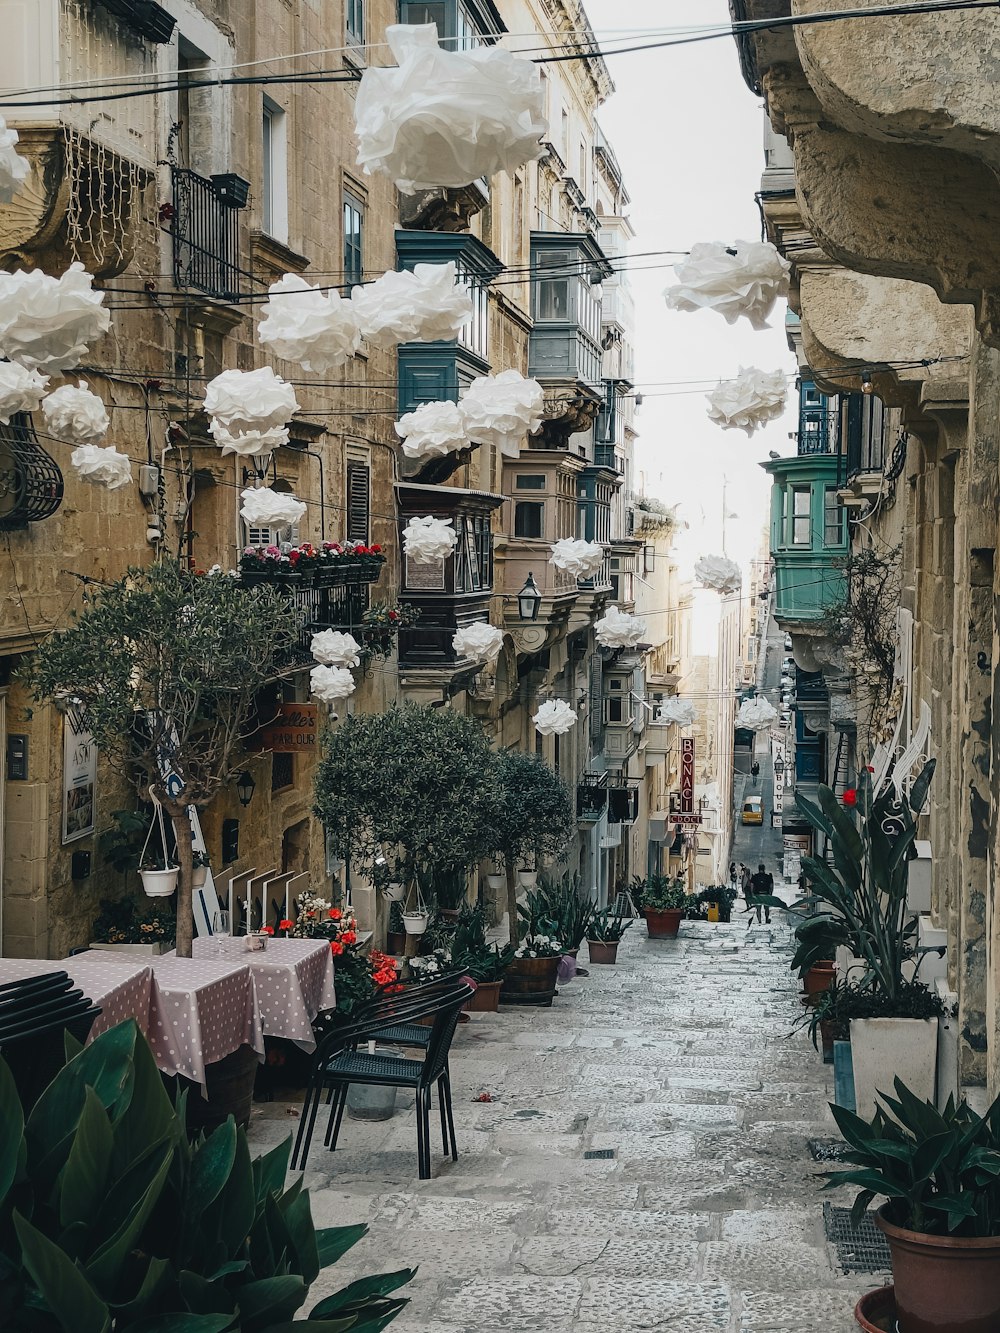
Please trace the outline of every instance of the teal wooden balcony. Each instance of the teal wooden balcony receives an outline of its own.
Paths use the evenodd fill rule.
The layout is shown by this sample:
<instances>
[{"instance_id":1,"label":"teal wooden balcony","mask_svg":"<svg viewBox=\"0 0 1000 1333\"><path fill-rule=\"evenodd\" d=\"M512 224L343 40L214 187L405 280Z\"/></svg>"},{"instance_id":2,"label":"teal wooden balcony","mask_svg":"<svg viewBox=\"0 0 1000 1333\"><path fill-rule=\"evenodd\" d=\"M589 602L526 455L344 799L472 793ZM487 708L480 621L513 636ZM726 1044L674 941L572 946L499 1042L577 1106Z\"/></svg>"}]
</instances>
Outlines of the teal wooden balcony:
<instances>
[{"instance_id":1,"label":"teal wooden balcony","mask_svg":"<svg viewBox=\"0 0 1000 1333\"><path fill-rule=\"evenodd\" d=\"M820 627L832 607L842 600L844 593L843 562L849 551L846 513L839 498L841 457L835 454L816 454L775 460L761 465L773 478L771 518L771 548L775 571L773 603L775 616L782 629Z\"/></svg>"}]
</instances>

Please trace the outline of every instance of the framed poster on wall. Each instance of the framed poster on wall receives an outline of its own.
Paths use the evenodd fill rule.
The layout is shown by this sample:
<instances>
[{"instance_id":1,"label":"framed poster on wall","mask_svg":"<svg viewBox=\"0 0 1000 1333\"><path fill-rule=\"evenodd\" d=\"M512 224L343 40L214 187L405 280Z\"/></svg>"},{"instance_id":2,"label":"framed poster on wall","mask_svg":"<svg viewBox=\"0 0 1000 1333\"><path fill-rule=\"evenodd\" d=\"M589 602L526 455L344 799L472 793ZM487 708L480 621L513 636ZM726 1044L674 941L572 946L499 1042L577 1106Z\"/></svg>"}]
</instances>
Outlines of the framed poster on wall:
<instances>
[{"instance_id":1,"label":"framed poster on wall","mask_svg":"<svg viewBox=\"0 0 1000 1333\"><path fill-rule=\"evenodd\" d=\"M93 834L96 824L96 781L97 747L80 714L71 708L63 716L63 788L62 841L64 845Z\"/></svg>"}]
</instances>

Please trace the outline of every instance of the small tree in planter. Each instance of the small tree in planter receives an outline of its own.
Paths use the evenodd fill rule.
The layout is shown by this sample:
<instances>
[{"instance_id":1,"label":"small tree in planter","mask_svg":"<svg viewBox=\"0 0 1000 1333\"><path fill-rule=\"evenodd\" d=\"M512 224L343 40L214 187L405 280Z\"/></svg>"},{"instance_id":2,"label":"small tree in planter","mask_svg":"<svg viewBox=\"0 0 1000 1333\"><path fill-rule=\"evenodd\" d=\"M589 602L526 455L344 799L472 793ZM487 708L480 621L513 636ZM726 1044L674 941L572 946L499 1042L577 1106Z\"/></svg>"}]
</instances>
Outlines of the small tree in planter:
<instances>
[{"instance_id":1,"label":"small tree in planter","mask_svg":"<svg viewBox=\"0 0 1000 1333\"><path fill-rule=\"evenodd\" d=\"M507 880L507 908L512 943L518 944L518 918L515 877L515 867L519 859L533 857L536 865L544 858L558 856L565 850L575 826L575 812L568 788L561 778L537 756L506 750L491 755L491 766L496 803L492 818L491 850L504 857Z\"/></svg>"},{"instance_id":2,"label":"small tree in planter","mask_svg":"<svg viewBox=\"0 0 1000 1333\"><path fill-rule=\"evenodd\" d=\"M251 727L256 694L273 677L288 654L298 630L296 613L267 586L249 590L225 575L196 575L166 561L144 569L130 569L123 579L84 594L84 609L72 626L49 635L30 660L26 673L36 701L69 700L80 712L106 762L132 782L142 799L156 799L171 820L178 858L177 953L186 958L192 953L192 832L188 809L205 807L241 770L243 746ZM175 776L168 789L166 773Z\"/></svg>"}]
</instances>

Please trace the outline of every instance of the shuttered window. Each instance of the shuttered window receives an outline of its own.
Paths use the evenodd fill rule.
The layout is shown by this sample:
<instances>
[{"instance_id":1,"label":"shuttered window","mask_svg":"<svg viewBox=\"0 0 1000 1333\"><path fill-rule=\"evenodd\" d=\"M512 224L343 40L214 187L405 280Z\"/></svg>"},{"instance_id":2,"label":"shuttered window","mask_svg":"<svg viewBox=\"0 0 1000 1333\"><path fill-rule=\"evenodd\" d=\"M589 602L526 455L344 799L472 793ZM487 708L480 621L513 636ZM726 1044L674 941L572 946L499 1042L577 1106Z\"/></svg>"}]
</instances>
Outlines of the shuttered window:
<instances>
[{"instance_id":1,"label":"shuttered window","mask_svg":"<svg viewBox=\"0 0 1000 1333\"><path fill-rule=\"evenodd\" d=\"M371 488L369 463L349 459L347 466L347 510L345 535L348 540L365 544L369 544L370 516L370 498Z\"/></svg>"}]
</instances>

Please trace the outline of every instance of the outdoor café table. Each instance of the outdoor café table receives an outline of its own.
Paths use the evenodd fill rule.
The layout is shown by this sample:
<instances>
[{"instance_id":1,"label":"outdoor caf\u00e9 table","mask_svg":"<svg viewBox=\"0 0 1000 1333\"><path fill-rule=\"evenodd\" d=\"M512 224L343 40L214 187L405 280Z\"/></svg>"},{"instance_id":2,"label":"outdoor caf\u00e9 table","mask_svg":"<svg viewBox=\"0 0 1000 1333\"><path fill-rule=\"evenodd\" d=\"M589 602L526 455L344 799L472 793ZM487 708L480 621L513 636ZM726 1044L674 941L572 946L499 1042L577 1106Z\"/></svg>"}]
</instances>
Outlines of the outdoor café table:
<instances>
[{"instance_id":1,"label":"outdoor caf\u00e9 table","mask_svg":"<svg viewBox=\"0 0 1000 1333\"><path fill-rule=\"evenodd\" d=\"M194 959L217 959L221 962L239 961L248 964L253 974L265 1035L287 1038L308 1052L317 1046L311 1022L320 1011L331 1009L336 1005L332 951L327 939L270 938L264 951L246 952L243 937L200 937L193 942Z\"/></svg>"},{"instance_id":2,"label":"outdoor caf\u00e9 table","mask_svg":"<svg viewBox=\"0 0 1000 1333\"><path fill-rule=\"evenodd\" d=\"M245 959L221 957L182 959L172 952L152 958L153 986L149 1040L159 1069L166 1075L181 1075L200 1085L204 1093L207 1087L206 1069L247 1046L262 1057L264 1050L261 1016L253 974Z\"/></svg>"},{"instance_id":3,"label":"outdoor caf\u00e9 table","mask_svg":"<svg viewBox=\"0 0 1000 1333\"><path fill-rule=\"evenodd\" d=\"M106 1030L129 1018L135 1019L141 1031L148 1034L152 980L151 961L150 957L131 958L95 951L59 960L0 958L0 983L24 979L57 971L66 971L74 986L103 1011L95 1019L88 1040L92 1040Z\"/></svg>"}]
</instances>

